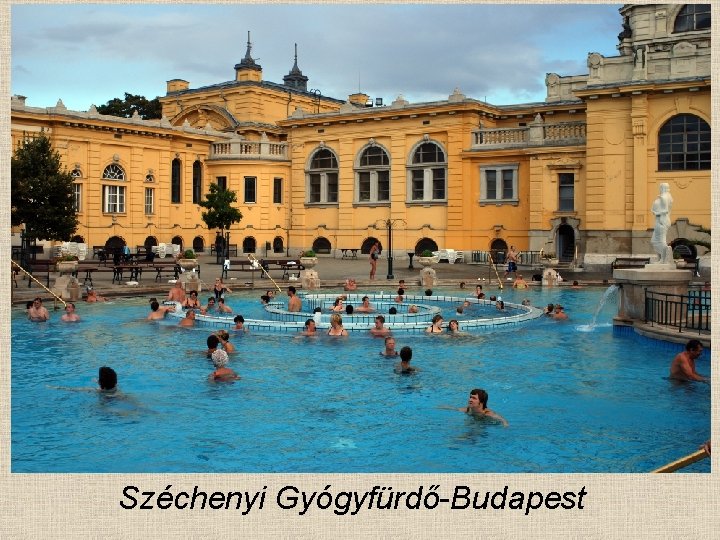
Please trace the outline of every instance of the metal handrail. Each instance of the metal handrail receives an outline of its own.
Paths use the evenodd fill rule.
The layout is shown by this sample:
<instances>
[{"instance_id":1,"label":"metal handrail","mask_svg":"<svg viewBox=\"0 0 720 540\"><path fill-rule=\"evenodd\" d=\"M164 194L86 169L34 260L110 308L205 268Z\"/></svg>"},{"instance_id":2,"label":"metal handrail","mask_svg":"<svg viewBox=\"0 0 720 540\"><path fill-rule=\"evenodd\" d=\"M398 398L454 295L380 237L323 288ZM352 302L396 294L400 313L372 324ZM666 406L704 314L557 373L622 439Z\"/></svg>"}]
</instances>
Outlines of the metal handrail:
<instances>
[{"instance_id":1,"label":"metal handrail","mask_svg":"<svg viewBox=\"0 0 720 540\"><path fill-rule=\"evenodd\" d=\"M11 264L21 271L41 287L51 295L57 300L61 302L63 306L67 306L67 303L61 298L54 293L47 287L44 285L17 263L11 259ZM58 309L56 303L54 309Z\"/></svg>"},{"instance_id":2,"label":"metal handrail","mask_svg":"<svg viewBox=\"0 0 720 540\"><path fill-rule=\"evenodd\" d=\"M278 292L282 292L282 290L270 275L262 264L258 260L253 254L249 253L248 252L247 256L251 263L253 267L259 267L264 274L268 277L275 286L277 288Z\"/></svg>"},{"instance_id":3,"label":"metal handrail","mask_svg":"<svg viewBox=\"0 0 720 540\"><path fill-rule=\"evenodd\" d=\"M499 274L497 271L497 269L491 253L488 253L492 268L494 269L499 284L499 288L503 290L503 284L500 278L499 279Z\"/></svg>"}]
</instances>

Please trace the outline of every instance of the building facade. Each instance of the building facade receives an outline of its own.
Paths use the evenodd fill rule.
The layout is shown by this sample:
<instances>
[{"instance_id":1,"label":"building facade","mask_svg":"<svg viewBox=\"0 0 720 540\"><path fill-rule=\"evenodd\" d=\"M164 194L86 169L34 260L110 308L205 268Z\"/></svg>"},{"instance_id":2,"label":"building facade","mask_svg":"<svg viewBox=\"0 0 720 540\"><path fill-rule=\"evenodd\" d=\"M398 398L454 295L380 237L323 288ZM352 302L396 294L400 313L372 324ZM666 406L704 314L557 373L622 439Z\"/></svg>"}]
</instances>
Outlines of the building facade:
<instances>
[{"instance_id":1,"label":"building facade","mask_svg":"<svg viewBox=\"0 0 720 540\"><path fill-rule=\"evenodd\" d=\"M167 85L162 120L125 119L65 109L61 102L50 108L27 107L23 97L12 98L11 128L14 145L33 132L45 131L76 178L76 200L80 225L76 234L87 244L123 243L132 246L168 242L206 250L216 234L205 227L198 204L212 182L237 192L242 221L231 228L231 240L241 251L258 255L293 254L311 248L322 255L338 256L343 249L356 248L366 253L375 238L386 244L388 226L393 227L392 253L399 258L424 249L451 248L467 252L503 249L512 244L522 250L539 251L582 265L605 264L619 254L652 254L649 240L655 220L650 210L660 183L669 182L674 201L669 239L680 241L706 238L710 225L710 5L623 5L617 56L587 55L588 74L572 76L546 75L546 101L498 107L453 90L444 101L411 104L400 96L386 106L378 106L362 93L340 100L307 90L308 79L295 63L281 84L262 80L262 68L252 58L249 37L246 55L235 67L234 80L193 90L187 81L173 78Z\"/></svg>"}]
</instances>

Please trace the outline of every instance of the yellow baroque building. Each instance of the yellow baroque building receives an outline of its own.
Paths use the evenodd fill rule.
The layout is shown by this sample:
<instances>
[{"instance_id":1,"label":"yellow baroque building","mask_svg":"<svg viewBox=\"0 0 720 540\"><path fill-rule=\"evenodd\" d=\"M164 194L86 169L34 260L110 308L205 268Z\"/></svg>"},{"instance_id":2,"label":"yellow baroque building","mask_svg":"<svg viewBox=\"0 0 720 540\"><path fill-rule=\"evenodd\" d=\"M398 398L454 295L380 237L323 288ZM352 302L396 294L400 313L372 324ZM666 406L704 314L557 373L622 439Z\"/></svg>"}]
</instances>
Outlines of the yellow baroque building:
<instances>
[{"instance_id":1,"label":"yellow baroque building","mask_svg":"<svg viewBox=\"0 0 720 540\"><path fill-rule=\"evenodd\" d=\"M678 242L708 238L711 216L710 193L710 5L623 5L617 56L587 55L588 74L569 76L547 73L545 102L497 106L466 96L457 88L443 101L410 104L401 96L384 106L359 93L340 100L307 89L307 79L295 62L282 84L262 80L262 68L252 58L249 37L246 55L235 67L234 80L196 89L181 79L168 80L161 121L99 115L93 106L87 112L68 111L60 101L54 108L27 107L23 96L12 97L11 129L14 146L26 136L44 130L74 177L79 226L76 236L89 245L125 244L131 247L166 242L207 251L217 232L206 229L199 205L210 181L237 192L242 221L229 231L239 253L296 255L309 248L335 258L351 247L365 253L376 238L399 259L426 249L449 248L464 252L466 262L476 253L516 246L519 250L544 253L586 268L605 266L618 255L653 254L649 241L655 219L650 210L661 183L669 183L674 202L669 239ZM388 227L392 227L392 246L388 246Z\"/></svg>"}]
</instances>

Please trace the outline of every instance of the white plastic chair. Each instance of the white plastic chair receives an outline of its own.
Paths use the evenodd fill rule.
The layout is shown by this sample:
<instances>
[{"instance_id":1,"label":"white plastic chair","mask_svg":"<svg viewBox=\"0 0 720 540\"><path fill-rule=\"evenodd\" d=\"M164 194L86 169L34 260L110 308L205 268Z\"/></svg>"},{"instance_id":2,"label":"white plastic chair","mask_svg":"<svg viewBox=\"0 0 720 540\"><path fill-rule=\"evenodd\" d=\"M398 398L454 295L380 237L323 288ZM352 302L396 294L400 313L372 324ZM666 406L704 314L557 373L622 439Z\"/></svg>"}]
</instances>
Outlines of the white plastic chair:
<instances>
[{"instance_id":1,"label":"white plastic chair","mask_svg":"<svg viewBox=\"0 0 720 540\"><path fill-rule=\"evenodd\" d=\"M177 258L180 252L180 245L178 244L171 244L172 250L172 255Z\"/></svg>"},{"instance_id":2,"label":"white plastic chair","mask_svg":"<svg viewBox=\"0 0 720 540\"><path fill-rule=\"evenodd\" d=\"M165 243L159 243L158 246L157 253L157 257L160 259L164 259L167 253L167 247Z\"/></svg>"},{"instance_id":3,"label":"white plastic chair","mask_svg":"<svg viewBox=\"0 0 720 540\"><path fill-rule=\"evenodd\" d=\"M78 260L82 261L86 259L88 251L88 249L87 244L83 243L78 243L77 247L78 253Z\"/></svg>"}]
</instances>

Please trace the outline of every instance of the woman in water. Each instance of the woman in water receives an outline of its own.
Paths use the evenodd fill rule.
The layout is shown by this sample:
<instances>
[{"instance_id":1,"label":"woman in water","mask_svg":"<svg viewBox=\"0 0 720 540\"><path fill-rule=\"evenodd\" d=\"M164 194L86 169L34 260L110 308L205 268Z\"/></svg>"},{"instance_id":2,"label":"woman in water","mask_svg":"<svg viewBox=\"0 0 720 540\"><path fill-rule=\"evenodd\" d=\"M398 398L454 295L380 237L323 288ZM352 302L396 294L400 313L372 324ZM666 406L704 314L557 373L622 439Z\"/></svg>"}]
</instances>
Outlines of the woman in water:
<instances>
[{"instance_id":1,"label":"woman in water","mask_svg":"<svg viewBox=\"0 0 720 540\"><path fill-rule=\"evenodd\" d=\"M436 314L432 319L432 324L428 327L427 327L425 331L426 333L439 334L443 332L442 327L443 319L440 314Z\"/></svg>"},{"instance_id":2,"label":"woman in water","mask_svg":"<svg viewBox=\"0 0 720 540\"><path fill-rule=\"evenodd\" d=\"M225 299L225 292L232 292L231 289L224 284L221 278L216 278L215 281L214 287L213 289L216 301L221 298Z\"/></svg>"},{"instance_id":3,"label":"woman in water","mask_svg":"<svg viewBox=\"0 0 720 540\"><path fill-rule=\"evenodd\" d=\"M459 326L459 322L455 319L453 319L449 321L449 322L447 330L449 334L456 334L460 332Z\"/></svg>"},{"instance_id":4,"label":"woman in water","mask_svg":"<svg viewBox=\"0 0 720 540\"><path fill-rule=\"evenodd\" d=\"M197 291L191 291L189 296L186 299L183 305L183 309L198 309L201 307L200 303L198 299L198 295Z\"/></svg>"},{"instance_id":5,"label":"woman in water","mask_svg":"<svg viewBox=\"0 0 720 540\"><path fill-rule=\"evenodd\" d=\"M330 327L328 331L328 336L348 336L347 332L344 328L342 324L342 319L341 315L337 313L333 313L330 317Z\"/></svg>"}]
</instances>

